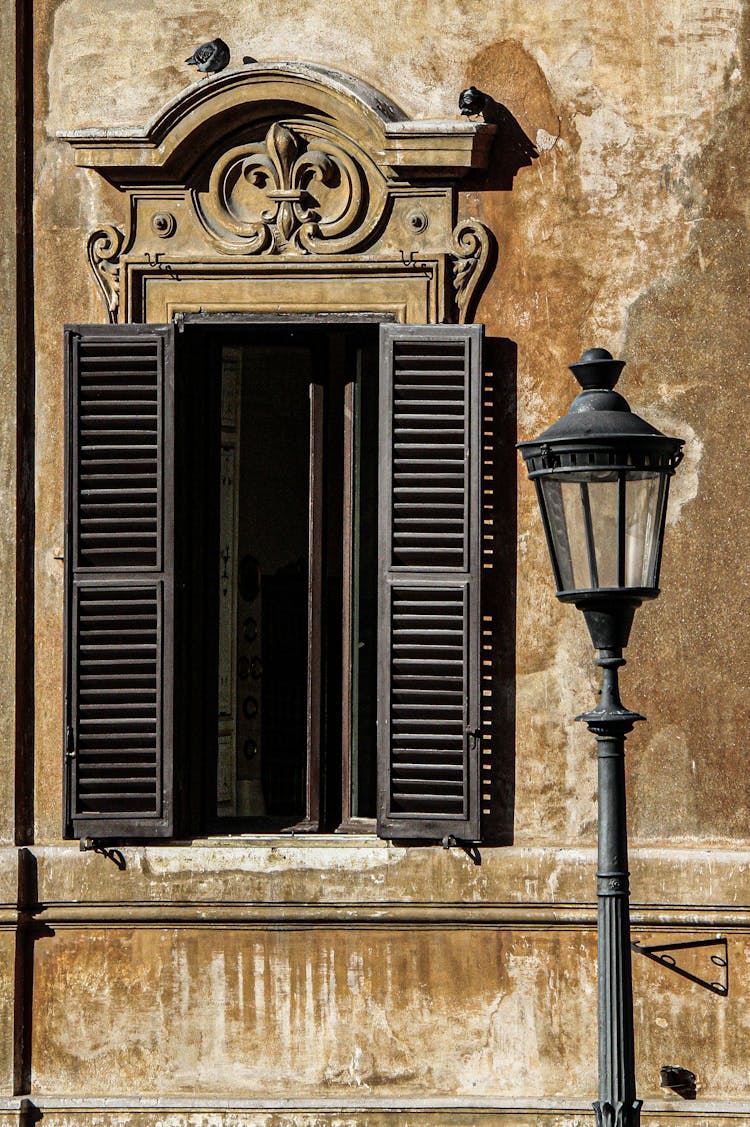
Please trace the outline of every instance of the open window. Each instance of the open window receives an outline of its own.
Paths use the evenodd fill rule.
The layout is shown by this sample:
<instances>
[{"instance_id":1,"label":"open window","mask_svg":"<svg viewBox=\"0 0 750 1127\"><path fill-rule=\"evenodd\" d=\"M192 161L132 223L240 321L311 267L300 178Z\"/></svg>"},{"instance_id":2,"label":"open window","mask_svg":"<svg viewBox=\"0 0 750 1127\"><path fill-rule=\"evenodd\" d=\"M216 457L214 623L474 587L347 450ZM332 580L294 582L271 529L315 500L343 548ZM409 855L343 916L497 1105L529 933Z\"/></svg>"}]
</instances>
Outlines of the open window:
<instances>
[{"instance_id":1,"label":"open window","mask_svg":"<svg viewBox=\"0 0 750 1127\"><path fill-rule=\"evenodd\" d=\"M67 378L65 739L66 833L96 839L154 838L189 833L374 830L387 837L479 839L479 544L481 328L311 321L303 323L231 322L224 324L77 326L66 329Z\"/></svg>"}]
</instances>

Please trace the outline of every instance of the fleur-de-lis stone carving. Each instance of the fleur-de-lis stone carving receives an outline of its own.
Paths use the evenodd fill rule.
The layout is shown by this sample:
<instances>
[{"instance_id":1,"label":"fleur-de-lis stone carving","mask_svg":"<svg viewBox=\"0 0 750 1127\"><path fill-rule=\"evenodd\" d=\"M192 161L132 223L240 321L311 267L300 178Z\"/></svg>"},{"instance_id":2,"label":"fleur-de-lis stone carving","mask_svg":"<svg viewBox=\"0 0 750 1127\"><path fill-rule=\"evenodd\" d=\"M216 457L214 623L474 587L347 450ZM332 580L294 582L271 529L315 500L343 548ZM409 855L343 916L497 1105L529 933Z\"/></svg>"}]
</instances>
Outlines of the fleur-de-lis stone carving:
<instances>
[{"instance_id":1,"label":"fleur-de-lis stone carving","mask_svg":"<svg viewBox=\"0 0 750 1127\"><path fill-rule=\"evenodd\" d=\"M277 246L287 244L303 225L312 225L311 235L320 216L315 207L316 200L309 189L315 181L327 186L335 184L339 174L336 165L329 155L314 148L307 148L298 136L284 125L275 122L269 130L262 150L251 153L242 161L242 176L265 197L269 205L261 214L261 220Z\"/></svg>"}]
</instances>

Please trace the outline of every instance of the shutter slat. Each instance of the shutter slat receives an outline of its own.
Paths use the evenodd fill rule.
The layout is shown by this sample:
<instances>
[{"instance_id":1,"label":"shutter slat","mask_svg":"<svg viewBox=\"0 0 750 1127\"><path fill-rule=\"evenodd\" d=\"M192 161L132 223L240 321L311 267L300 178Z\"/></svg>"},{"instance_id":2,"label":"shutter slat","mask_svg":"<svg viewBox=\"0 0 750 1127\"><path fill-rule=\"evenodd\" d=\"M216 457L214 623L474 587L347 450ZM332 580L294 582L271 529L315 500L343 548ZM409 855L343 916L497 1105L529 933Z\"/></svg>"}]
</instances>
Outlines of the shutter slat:
<instances>
[{"instance_id":1,"label":"shutter slat","mask_svg":"<svg viewBox=\"0 0 750 1127\"><path fill-rule=\"evenodd\" d=\"M379 833L383 836L440 838L448 834L464 840L479 840L479 756L474 740L467 738L479 725L479 492L481 327L387 326L381 330L381 415L383 427L380 475L386 487L381 503L380 555L381 559L379 730L384 734L379 759Z\"/></svg>"},{"instance_id":2,"label":"shutter slat","mask_svg":"<svg viewBox=\"0 0 750 1127\"><path fill-rule=\"evenodd\" d=\"M66 606L66 723L69 728L66 780L68 829L75 835L97 839L162 837L172 833L172 756L173 536L171 506L173 487L173 330L169 326L80 326L67 331Z\"/></svg>"}]
</instances>

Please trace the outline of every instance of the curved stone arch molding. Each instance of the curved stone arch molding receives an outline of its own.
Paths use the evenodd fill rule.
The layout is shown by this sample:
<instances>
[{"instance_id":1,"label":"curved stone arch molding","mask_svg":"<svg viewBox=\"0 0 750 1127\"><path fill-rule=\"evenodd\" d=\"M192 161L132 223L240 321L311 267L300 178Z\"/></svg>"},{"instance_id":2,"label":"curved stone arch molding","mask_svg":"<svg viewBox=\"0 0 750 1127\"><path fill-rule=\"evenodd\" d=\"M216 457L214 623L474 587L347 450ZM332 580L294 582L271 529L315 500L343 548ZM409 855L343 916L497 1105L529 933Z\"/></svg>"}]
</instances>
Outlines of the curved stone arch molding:
<instances>
[{"instance_id":1,"label":"curved stone arch molding","mask_svg":"<svg viewBox=\"0 0 750 1127\"><path fill-rule=\"evenodd\" d=\"M184 266L215 263L219 275L222 258L247 265L244 293L255 275L251 263L271 256L279 260L306 260L322 279L327 265L334 286L337 261L358 256L380 273L388 263L438 263L435 284L441 295L437 317L441 320L466 320L486 267L485 238L455 230L456 188L463 174L486 167L495 127L484 122L411 120L393 101L361 80L321 65L308 63L251 64L193 84L170 101L145 127L75 129L58 135L74 148L76 165L94 169L128 197L128 226L107 219L90 234L86 249L111 322L127 318L133 306L128 288L141 267L157 267L178 285Z\"/></svg>"},{"instance_id":2,"label":"curved stone arch molding","mask_svg":"<svg viewBox=\"0 0 750 1127\"><path fill-rule=\"evenodd\" d=\"M144 127L98 127L58 132L58 137L76 148L76 163L95 168L119 186L124 186L128 171L133 180L160 168L174 177L186 172L194 160L197 139L204 133L226 132L296 107L297 112L339 122L344 129L355 120L369 131L375 148L388 125L407 122L404 112L385 96L362 81L331 69L307 63L252 64L195 82L171 99Z\"/></svg>"},{"instance_id":3,"label":"curved stone arch molding","mask_svg":"<svg viewBox=\"0 0 750 1127\"><path fill-rule=\"evenodd\" d=\"M482 122L410 120L392 100L360 79L318 64L281 62L274 64L252 64L194 83L166 104L145 127L86 128L58 132L58 137L75 147L77 165L95 168L120 188L152 177L158 168L169 173L170 181L189 170L203 145L196 145L201 138L284 113L284 106L295 106L307 116L321 116L349 134L354 129L365 149L384 170L407 169L428 174L460 175L472 168L484 168L496 127Z\"/></svg>"}]
</instances>

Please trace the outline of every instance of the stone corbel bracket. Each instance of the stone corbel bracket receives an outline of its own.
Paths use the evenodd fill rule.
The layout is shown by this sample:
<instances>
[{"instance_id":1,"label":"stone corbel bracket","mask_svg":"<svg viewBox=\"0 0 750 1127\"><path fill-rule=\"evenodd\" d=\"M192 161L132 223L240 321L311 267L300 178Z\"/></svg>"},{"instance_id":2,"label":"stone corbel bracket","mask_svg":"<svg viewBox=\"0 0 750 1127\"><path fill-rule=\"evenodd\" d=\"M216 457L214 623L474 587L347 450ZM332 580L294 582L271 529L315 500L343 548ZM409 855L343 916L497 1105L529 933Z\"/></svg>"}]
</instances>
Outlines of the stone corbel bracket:
<instances>
[{"instance_id":1,"label":"stone corbel bracket","mask_svg":"<svg viewBox=\"0 0 750 1127\"><path fill-rule=\"evenodd\" d=\"M480 288L488 273L491 262L491 252L495 244L493 237L486 227L475 219L467 219L459 223L454 230L453 235L454 260L453 269L453 280L459 325L470 322L478 299Z\"/></svg>"},{"instance_id":2,"label":"stone corbel bracket","mask_svg":"<svg viewBox=\"0 0 750 1127\"><path fill-rule=\"evenodd\" d=\"M337 265L356 263L376 276L403 271L403 262L422 263L435 279L425 305L437 319L468 321L490 262L491 236L476 220L467 220L454 229L457 185L465 174L486 168L496 127L479 121L411 121L396 104L363 81L316 64L250 64L193 84L168 103L144 128L80 129L58 134L74 148L76 165L94 169L128 197L130 216L127 237L117 226L101 224L88 238L88 258L111 321L141 319L153 270L169 273L176 285L189 272L228 277L231 269L235 287L244 286L241 304L247 306L254 279L275 260L289 274L336 278ZM169 301L181 305L175 289Z\"/></svg>"},{"instance_id":3,"label":"stone corbel bracket","mask_svg":"<svg viewBox=\"0 0 750 1127\"><path fill-rule=\"evenodd\" d=\"M103 296L110 323L115 323L117 319L120 295L119 258L125 239L124 232L112 225L105 225L92 231L87 238L87 249L89 261L97 283Z\"/></svg>"}]
</instances>

